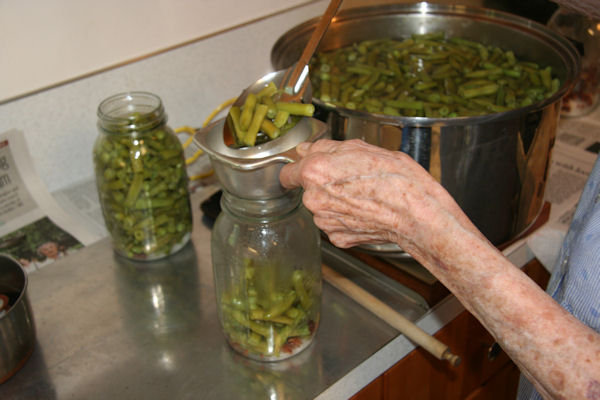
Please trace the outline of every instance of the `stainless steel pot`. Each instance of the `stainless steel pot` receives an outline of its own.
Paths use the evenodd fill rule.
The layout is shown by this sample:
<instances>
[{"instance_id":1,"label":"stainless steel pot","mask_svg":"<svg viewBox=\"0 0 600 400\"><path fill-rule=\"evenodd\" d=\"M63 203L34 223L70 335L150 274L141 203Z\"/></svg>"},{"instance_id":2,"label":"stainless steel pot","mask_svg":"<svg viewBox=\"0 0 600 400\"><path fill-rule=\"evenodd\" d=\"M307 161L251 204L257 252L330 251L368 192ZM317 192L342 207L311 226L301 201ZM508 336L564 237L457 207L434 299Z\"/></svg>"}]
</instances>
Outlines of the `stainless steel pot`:
<instances>
[{"instance_id":1,"label":"stainless steel pot","mask_svg":"<svg viewBox=\"0 0 600 400\"><path fill-rule=\"evenodd\" d=\"M27 293L27 274L18 262L8 256L0 254L0 296L2 296L2 303L7 302L0 312L0 384L7 380L22 367L29 358L35 346L35 328Z\"/></svg>"},{"instance_id":2,"label":"stainless steel pot","mask_svg":"<svg viewBox=\"0 0 600 400\"><path fill-rule=\"evenodd\" d=\"M493 244L499 245L514 238L531 224L542 209L545 184L560 111L561 98L569 90L579 73L580 63L576 49L566 40L539 24L520 17L496 11L458 6L416 3L349 9L338 14L320 45L320 50L330 50L363 40L379 38L405 38L414 33L446 32L447 36L461 37L507 49L512 49L517 57L537 62L541 65L550 65L563 84L557 93L544 101L524 108L484 116L453 118L392 117L327 105L317 99L312 100L329 125L332 137L341 140L358 138L383 147L408 153L431 173L449 192L475 224ZM271 60L275 69L285 68L295 61L317 22L315 18L295 27L279 38L272 49Z\"/></svg>"}]
</instances>

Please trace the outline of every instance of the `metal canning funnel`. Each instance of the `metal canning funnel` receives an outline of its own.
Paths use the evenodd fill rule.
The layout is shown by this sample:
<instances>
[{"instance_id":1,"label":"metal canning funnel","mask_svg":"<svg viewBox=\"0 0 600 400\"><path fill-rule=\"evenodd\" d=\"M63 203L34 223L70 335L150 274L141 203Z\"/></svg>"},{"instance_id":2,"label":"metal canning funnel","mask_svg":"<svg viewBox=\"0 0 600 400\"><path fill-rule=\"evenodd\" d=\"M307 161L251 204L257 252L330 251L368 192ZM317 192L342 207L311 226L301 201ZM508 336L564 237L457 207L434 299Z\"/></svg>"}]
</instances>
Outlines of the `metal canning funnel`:
<instances>
[{"instance_id":1,"label":"metal canning funnel","mask_svg":"<svg viewBox=\"0 0 600 400\"><path fill-rule=\"evenodd\" d=\"M298 157L295 148L299 143L315 141L325 136L328 131L328 125L314 118L302 118L295 127L279 138L256 146L236 149L226 145L223 139L223 127L225 123L225 117L196 132L194 139L197 145L209 155L216 175L224 189L236 196L248 199L268 199L281 196L288 191L279 184L279 173L284 164L296 161Z\"/></svg>"}]
</instances>

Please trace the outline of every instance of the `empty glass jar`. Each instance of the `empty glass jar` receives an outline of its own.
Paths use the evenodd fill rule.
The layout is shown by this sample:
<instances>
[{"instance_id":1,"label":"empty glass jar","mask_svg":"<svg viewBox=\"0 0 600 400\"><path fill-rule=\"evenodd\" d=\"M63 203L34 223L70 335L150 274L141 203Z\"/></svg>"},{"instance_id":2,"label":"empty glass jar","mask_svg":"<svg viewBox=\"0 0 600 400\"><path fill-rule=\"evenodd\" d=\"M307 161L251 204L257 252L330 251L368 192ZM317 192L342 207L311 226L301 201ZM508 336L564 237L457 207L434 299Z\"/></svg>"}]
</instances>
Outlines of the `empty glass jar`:
<instances>
[{"instance_id":1,"label":"empty glass jar","mask_svg":"<svg viewBox=\"0 0 600 400\"><path fill-rule=\"evenodd\" d=\"M222 212L216 220L212 234L212 254L218 309L223 330L229 344L238 352L250 358L263 361L273 361L285 359L301 351L311 343L319 323L321 292L321 268L320 235L312 220L312 216L301 203L301 192L295 189L276 198L257 200L244 199L224 191L221 201Z\"/></svg>"},{"instance_id":2,"label":"empty glass jar","mask_svg":"<svg viewBox=\"0 0 600 400\"><path fill-rule=\"evenodd\" d=\"M192 224L189 196L187 187L188 181L182 145L166 123L167 118L160 98L150 93L142 92L132 92L115 95L103 101L97 109L99 134L94 145L93 154L98 192L104 218L116 252L128 258L146 260L162 258L182 248L190 239Z\"/></svg>"}]
</instances>

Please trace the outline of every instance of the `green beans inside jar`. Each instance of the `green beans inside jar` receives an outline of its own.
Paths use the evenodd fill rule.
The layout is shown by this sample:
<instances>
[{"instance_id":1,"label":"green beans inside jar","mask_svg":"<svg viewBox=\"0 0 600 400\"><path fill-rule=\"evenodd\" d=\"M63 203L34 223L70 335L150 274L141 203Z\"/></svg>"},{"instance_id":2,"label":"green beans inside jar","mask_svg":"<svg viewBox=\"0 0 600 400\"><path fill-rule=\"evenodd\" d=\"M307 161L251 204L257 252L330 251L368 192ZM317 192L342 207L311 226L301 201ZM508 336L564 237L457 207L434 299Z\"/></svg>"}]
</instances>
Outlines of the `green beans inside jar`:
<instances>
[{"instance_id":1,"label":"green beans inside jar","mask_svg":"<svg viewBox=\"0 0 600 400\"><path fill-rule=\"evenodd\" d=\"M143 92L131 92L112 96L101 102L97 110L99 134L94 145L93 152L97 187L106 227L111 236L115 252L131 259L150 260L164 257L179 250L190 240L192 226L191 211L187 186L188 180L182 146L178 139L166 123L167 118L161 99L154 94Z\"/></svg>"},{"instance_id":2,"label":"green beans inside jar","mask_svg":"<svg viewBox=\"0 0 600 400\"><path fill-rule=\"evenodd\" d=\"M391 39L366 40L332 51L318 53L311 61L311 82L313 86L313 96L325 103L349 109L394 116L440 118L467 117L507 111L537 103L549 97L559 89L561 82L553 74L551 67L515 57L513 51L457 37L446 37L443 32L416 34L403 40Z\"/></svg>"},{"instance_id":3,"label":"green beans inside jar","mask_svg":"<svg viewBox=\"0 0 600 400\"><path fill-rule=\"evenodd\" d=\"M221 201L222 211L215 223L211 237L211 247L218 312L224 334L231 347L240 354L259 361L277 361L289 358L307 348L313 339L319 325L321 297L321 267L320 234L309 213L301 203L301 191L295 190L276 198L259 200L243 199L224 190Z\"/></svg>"}]
</instances>

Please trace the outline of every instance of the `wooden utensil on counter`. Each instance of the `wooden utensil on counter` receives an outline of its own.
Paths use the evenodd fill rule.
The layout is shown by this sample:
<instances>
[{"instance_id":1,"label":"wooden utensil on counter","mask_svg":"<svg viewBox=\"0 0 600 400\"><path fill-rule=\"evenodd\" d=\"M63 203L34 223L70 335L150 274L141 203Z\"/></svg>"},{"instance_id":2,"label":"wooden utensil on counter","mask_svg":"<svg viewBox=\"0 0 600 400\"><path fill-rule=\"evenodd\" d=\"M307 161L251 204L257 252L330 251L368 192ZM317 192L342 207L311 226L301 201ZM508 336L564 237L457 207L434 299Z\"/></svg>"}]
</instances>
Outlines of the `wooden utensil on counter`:
<instances>
[{"instance_id":1,"label":"wooden utensil on counter","mask_svg":"<svg viewBox=\"0 0 600 400\"><path fill-rule=\"evenodd\" d=\"M447 346L423 330L411 321L375 297L365 290L326 265L322 265L322 275L324 280L348 296L399 331L409 339L429 352L440 360L447 360L452 366L458 366L461 360L459 356L452 353Z\"/></svg>"}]
</instances>

